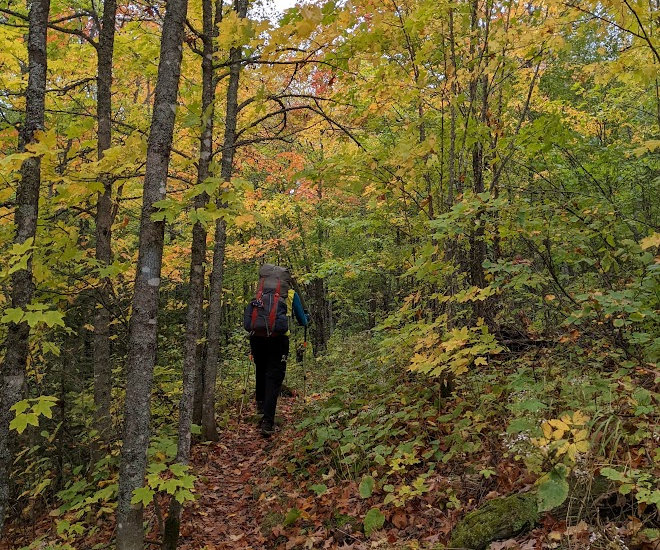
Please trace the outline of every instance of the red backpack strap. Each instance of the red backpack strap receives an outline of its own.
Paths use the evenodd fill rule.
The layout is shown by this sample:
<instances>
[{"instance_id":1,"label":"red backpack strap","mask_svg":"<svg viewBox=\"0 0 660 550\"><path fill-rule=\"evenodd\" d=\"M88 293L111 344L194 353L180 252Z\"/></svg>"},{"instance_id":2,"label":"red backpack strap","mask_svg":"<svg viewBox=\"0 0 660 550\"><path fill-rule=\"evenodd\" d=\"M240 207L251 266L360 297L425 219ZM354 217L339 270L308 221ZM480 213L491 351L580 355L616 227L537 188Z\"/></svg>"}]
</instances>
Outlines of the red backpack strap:
<instances>
[{"instance_id":1,"label":"red backpack strap","mask_svg":"<svg viewBox=\"0 0 660 550\"><path fill-rule=\"evenodd\" d=\"M270 333L274 328L275 324L281 287L281 282L278 280L274 295L273 301L273 305L270 312L268 324Z\"/></svg>"},{"instance_id":2,"label":"red backpack strap","mask_svg":"<svg viewBox=\"0 0 660 550\"><path fill-rule=\"evenodd\" d=\"M260 281L257 293L254 300L258 301L262 299L263 293L264 281L263 277ZM257 307L253 307L251 318L251 326L253 330L255 326L257 318L258 312Z\"/></svg>"}]
</instances>

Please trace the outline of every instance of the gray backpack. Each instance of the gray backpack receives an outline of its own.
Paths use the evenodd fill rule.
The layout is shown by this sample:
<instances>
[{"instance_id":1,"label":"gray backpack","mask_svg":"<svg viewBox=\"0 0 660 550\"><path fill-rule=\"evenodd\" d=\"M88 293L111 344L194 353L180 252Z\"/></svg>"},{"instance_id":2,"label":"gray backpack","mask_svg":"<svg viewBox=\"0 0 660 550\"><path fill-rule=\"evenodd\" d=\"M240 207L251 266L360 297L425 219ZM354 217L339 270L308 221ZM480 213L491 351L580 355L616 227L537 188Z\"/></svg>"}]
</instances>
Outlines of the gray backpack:
<instances>
[{"instance_id":1,"label":"gray backpack","mask_svg":"<svg viewBox=\"0 0 660 550\"><path fill-rule=\"evenodd\" d=\"M247 306L244 313L244 328L253 335L268 337L285 334L288 330L288 323L287 300L288 292L292 285L291 275L287 268L271 264L264 264L259 270L259 281L256 295Z\"/></svg>"}]
</instances>

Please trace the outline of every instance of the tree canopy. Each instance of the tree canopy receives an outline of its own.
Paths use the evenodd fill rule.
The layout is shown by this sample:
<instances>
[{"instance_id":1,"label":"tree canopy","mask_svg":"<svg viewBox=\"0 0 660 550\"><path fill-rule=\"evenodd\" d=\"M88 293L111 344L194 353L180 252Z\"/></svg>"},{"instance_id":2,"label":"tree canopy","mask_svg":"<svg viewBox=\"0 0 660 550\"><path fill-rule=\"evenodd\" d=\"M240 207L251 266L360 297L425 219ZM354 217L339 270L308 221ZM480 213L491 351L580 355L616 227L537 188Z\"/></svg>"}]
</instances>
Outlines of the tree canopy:
<instances>
[{"instance_id":1,"label":"tree canopy","mask_svg":"<svg viewBox=\"0 0 660 550\"><path fill-rule=\"evenodd\" d=\"M369 547L487 547L495 537L479 539L471 522L497 497L533 500L534 511L491 548L558 547L567 540L597 548L650 547L658 538L658 359L660 355L660 5L657 0L323 0L304 2L273 17L262 2L209 0L2 0L0 6L0 535L11 548L143 548L147 541L167 547ZM266 262L289 266L312 318L307 348L302 329L294 329L287 383L293 395L280 440L265 452L251 437L251 380L242 310L255 294L258 266ZM254 480L255 509L233 512L262 518L254 529L235 519L233 531L191 531L195 511L205 505L210 529L235 517L224 508L212 522L213 495L234 483L206 469L213 456Z\"/></svg>"}]
</instances>

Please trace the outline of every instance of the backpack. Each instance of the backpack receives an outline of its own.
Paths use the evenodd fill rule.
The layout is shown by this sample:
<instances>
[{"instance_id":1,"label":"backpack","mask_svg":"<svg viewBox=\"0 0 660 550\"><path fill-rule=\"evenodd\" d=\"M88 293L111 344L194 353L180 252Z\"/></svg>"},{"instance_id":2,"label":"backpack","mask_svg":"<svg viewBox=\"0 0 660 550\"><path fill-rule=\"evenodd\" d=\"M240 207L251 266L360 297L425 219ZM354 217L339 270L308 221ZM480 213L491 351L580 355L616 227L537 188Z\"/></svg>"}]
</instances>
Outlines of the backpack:
<instances>
[{"instance_id":1,"label":"backpack","mask_svg":"<svg viewBox=\"0 0 660 550\"><path fill-rule=\"evenodd\" d=\"M246 307L244 313L244 329L253 334L259 336L273 336L286 334L288 330L287 299L289 290L292 285L291 276L287 268L271 264L264 264L259 270L259 281L256 295Z\"/></svg>"}]
</instances>

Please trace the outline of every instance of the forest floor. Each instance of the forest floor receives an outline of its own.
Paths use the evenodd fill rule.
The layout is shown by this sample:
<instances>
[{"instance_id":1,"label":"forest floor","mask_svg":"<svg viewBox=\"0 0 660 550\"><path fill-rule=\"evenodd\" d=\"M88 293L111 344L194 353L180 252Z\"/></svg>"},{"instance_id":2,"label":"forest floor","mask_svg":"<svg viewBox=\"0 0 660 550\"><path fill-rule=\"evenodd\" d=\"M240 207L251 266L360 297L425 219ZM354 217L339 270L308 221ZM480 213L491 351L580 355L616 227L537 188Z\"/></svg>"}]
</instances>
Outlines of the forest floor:
<instances>
[{"instance_id":1,"label":"forest floor","mask_svg":"<svg viewBox=\"0 0 660 550\"><path fill-rule=\"evenodd\" d=\"M278 429L271 438L264 438L259 431L253 404L248 406L239 422L232 422L220 435L220 442L196 445L192 453L191 464L198 479L196 486L197 500L184 511L179 547L184 550L262 549L329 548L357 549L376 548L418 548L420 534L432 546L449 533L452 524L446 522L440 528L422 517L409 530L406 513L399 513L390 529L366 538L359 521L351 521L364 512L357 485L351 482L342 484L340 491L318 497L301 487L296 476L290 476L285 460L296 447L295 440L299 435L295 421L301 411L299 397L281 397L278 404ZM418 535L406 543L405 539L410 537L406 532ZM527 544L522 550L536 547ZM311 400L320 398L316 393Z\"/></svg>"},{"instance_id":2,"label":"forest floor","mask_svg":"<svg viewBox=\"0 0 660 550\"><path fill-rule=\"evenodd\" d=\"M234 371L226 371L219 397L220 442L194 444L190 461L195 480L195 499L184 508L179 547L185 550L255 549L274 550L332 549L433 550L446 547L454 529L465 515L495 498L535 490L539 474L533 463L536 452L530 438L545 417L555 418L565 410L583 410L596 419L590 452L578 457L571 477L590 487L605 463L613 463L640 471L638 485L653 483L653 457L658 439L658 418L646 388L657 386L659 374L648 369L602 371L571 367L571 355L564 359L559 348L535 350L500 360L481 372L470 373L457 380L457 391L449 399L440 399L437 385L389 364L367 347L364 339L356 338L338 343L325 355L308 363L306 385L301 366L292 361L286 379L294 392L278 401L278 430L267 440L258 432L254 403L245 397L253 392L243 375L245 363L237 360ZM659 550L657 506L641 504L611 484L593 507L580 495L570 497L560 512L542 514L533 529L490 543L490 550L570 549L617 550ZM43 537L29 549L49 550L107 548L114 536L113 509L95 522L96 527L67 540L70 545L59 545L55 518L44 513L35 524L16 527L12 550ZM149 547L158 547L168 496L162 494L146 511ZM605 462L601 450L614 438L616 445Z\"/></svg>"},{"instance_id":3,"label":"forest floor","mask_svg":"<svg viewBox=\"0 0 660 550\"><path fill-rule=\"evenodd\" d=\"M220 442L196 445L193 449L191 463L198 478L196 485L197 500L186 509L182 518L180 548L190 550L205 548L223 549L236 548L264 548L273 531L268 528L268 504L272 499L258 489L266 480L271 452L281 439L289 436L293 405L292 400L282 398L278 406L279 425L275 435L268 439L262 437L257 426L252 403L240 421L229 426L220 434Z\"/></svg>"}]
</instances>

